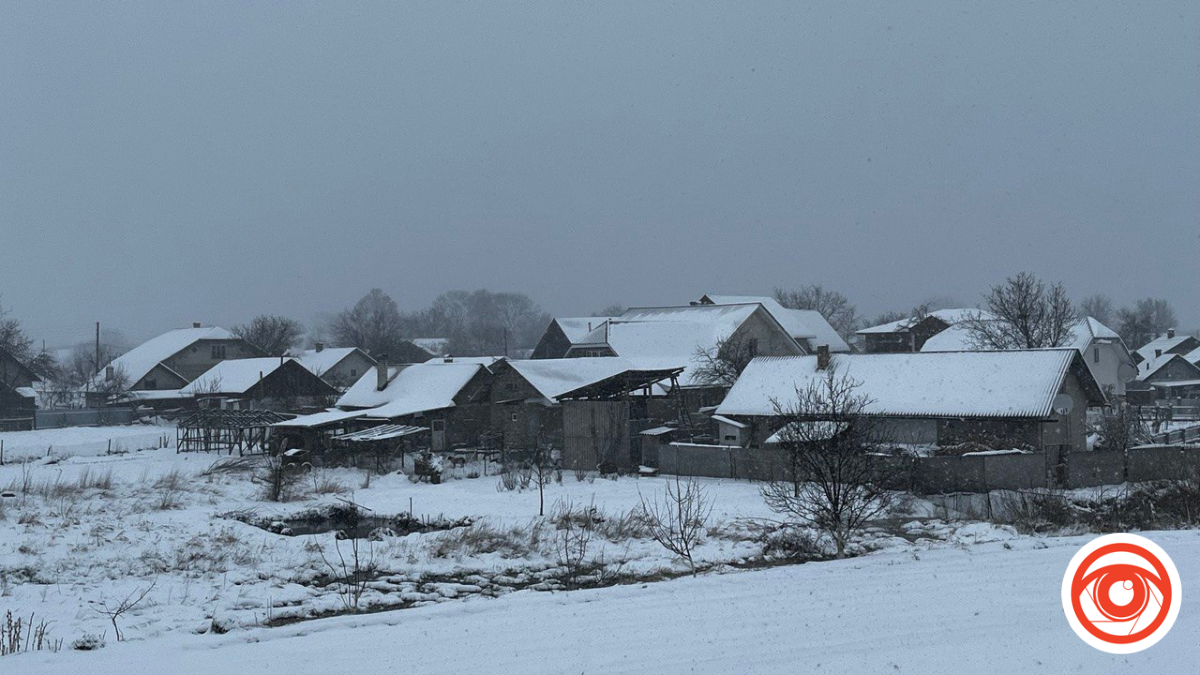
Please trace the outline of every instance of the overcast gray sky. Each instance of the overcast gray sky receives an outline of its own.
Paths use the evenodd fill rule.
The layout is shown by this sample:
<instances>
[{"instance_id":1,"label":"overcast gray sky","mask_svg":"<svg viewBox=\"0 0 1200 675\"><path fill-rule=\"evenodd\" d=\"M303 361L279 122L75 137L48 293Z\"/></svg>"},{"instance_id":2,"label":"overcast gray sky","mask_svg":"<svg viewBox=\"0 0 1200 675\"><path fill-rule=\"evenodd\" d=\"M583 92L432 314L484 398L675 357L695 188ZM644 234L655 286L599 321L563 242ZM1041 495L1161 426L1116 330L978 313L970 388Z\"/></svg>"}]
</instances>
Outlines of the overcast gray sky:
<instances>
[{"instance_id":1,"label":"overcast gray sky","mask_svg":"<svg viewBox=\"0 0 1200 675\"><path fill-rule=\"evenodd\" d=\"M605 2L246 3L2 3L0 26L0 293L36 337L58 345L86 338L95 319L141 337L195 320L227 325L270 311L308 320L318 311L340 309L377 285L412 310L451 288L525 291L554 314L581 314L615 302L629 305L684 302L706 292L741 293L815 282L844 291L867 314L946 294L974 303L986 285L1024 268L1066 283L1077 297L1101 291L1122 302L1150 294L1170 299L1186 325L1199 326L1200 233L1200 2L735 2Z\"/></svg>"}]
</instances>

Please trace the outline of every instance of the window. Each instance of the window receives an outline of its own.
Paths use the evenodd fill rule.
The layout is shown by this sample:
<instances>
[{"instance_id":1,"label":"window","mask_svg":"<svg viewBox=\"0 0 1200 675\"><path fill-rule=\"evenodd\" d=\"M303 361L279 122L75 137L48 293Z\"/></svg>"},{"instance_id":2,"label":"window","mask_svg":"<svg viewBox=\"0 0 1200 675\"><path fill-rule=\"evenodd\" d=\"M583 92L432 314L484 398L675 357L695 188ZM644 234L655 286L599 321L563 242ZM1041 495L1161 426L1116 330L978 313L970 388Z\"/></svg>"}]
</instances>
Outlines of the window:
<instances>
[{"instance_id":1,"label":"window","mask_svg":"<svg viewBox=\"0 0 1200 675\"><path fill-rule=\"evenodd\" d=\"M226 345L220 344L213 344L211 347L211 358L215 360L224 360L226 357Z\"/></svg>"},{"instance_id":2,"label":"window","mask_svg":"<svg viewBox=\"0 0 1200 675\"><path fill-rule=\"evenodd\" d=\"M1099 346L1093 346L1093 363L1100 363L1100 351Z\"/></svg>"},{"instance_id":3,"label":"window","mask_svg":"<svg viewBox=\"0 0 1200 675\"><path fill-rule=\"evenodd\" d=\"M156 379L152 378L147 378L144 385L146 389L152 390L157 388L156 383Z\"/></svg>"},{"instance_id":4,"label":"window","mask_svg":"<svg viewBox=\"0 0 1200 675\"><path fill-rule=\"evenodd\" d=\"M444 431L445 427L445 421L440 419L432 421L432 430L438 432Z\"/></svg>"},{"instance_id":5,"label":"window","mask_svg":"<svg viewBox=\"0 0 1200 675\"><path fill-rule=\"evenodd\" d=\"M507 382L505 385L506 390L509 391L514 391L516 390L516 386L514 382Z\"/></svg>"},{"instance_id":6,"label":"window","mask_svg":"<svg viewBox=\"0 0 1200 675\"><path fill-rule=\"evenodd\" d=\"M748 340L748 352L751 357L757 356L758 351L758 341L755 337Z\"/></svg>"},{"instance_id":7,"label":"window","mask_svg":"<svg viewBox=\"0 0 1200 675\"><path fill-rule=\"evenodd\" d=\"M350 371L350 376L353 377L357 377L357 369L352 368Z\"/></svg>"},{"instance_id":8,"label":"window","mask_svg":"<svg viewBox=\"0 0 1200 675\"><path fill-rule=\"evenodd\" d=\"M518 420L518 413L514 412L510 414L510 421L515 422L519 421Z\"/></svg>"}]
</instances>

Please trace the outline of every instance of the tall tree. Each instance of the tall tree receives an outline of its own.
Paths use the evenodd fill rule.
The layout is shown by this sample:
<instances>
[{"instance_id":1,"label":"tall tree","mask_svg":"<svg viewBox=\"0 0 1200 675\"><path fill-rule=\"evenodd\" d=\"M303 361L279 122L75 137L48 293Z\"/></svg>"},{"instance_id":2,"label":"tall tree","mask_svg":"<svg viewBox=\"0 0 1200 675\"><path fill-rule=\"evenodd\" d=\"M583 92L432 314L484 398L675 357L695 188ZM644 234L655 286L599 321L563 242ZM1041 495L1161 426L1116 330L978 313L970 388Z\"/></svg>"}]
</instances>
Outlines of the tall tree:
<instances>
[{"instance_id":1,"label":"tall tree","mask_svg":"<svg viewBox=\"0 0 1200 675\"><path fill-rule=\"evenodd\" d=\"M1094 294L1083 299L1079 304L1080 314L1085 317L1091 317L1106 325L1110 325L1115 317L1115 307L1113 302L1108 296L1100 294Z\"/></svg>"},{"instance_id":2,"label":"tall tree","mask_svg":"<svg viewBox=\"0 0 1200 675\"><path fill-rule=\"evenodd\" d=\"M1175 327L1177 322L1175 311L1165 299L1145 298L1137 301L1132 307L1120 309L1117 314L1118 331L1122 338L1131 349L1143 345L1169 329Z\"/></svg>"},{"instance_id":3,"label":"tall tree","mask_svg":"<svg viewBox=\"0 0 1200 675\"><path fill-rule=\"evenodd\" d=\"M1073 339L1075 326L1079 319L1079 315L1061 283L1048 285L1031 273L1022 272L1003 283L995 285L984 297L985 308L992 316L976 313L964 322L971 334L973 346L978 349L1024 349L1058 347L1065 346Z\"/></svg>"},{"instance_id":4,"label":"tall tree","mask_svg":"<svg viewBox=\"0 0 1200 675\"><path fill-rule=\"evenodd\" d=\"M844 338L851 336L858 328L857 308L841 293L816 284L812 284L791 290L780 288L774 289L774 297L784 308L814 310L822 314L835 330Z\"/></svg>"},{"instance_id":5,"label":"tall tree","mask_svg":"<svg viewBox=\"0 0 1200 675\"><path fill-rule=\"evenodd\" d=\"M380 289L376 288L371 290L352 307L338 313L331 320L328 328L335 341L341 346L358 347L375 356L399 352L404 338L406 323L394 300Z\"/></svg>"},{"instance_id":6,"label":"tall tree","mask_svg":"<svg viewBox=\"0 0 1200 675\"><path fill-rule=\"evenodd\" d=\"M264 315L257 316L248 324L234 326L232 333L271 356L283 356L301 341L304 333L303 329L299 322L284 316Z\"/></svg>"},{"instance_id":7,"label":"tall tree","mask_svg":"<svg viewBox=\"0 0 1200 675\"><path fill-rule=\"evenodd\" d=\"M597 317L614 317L623 315L627 308L619 304L611 304L597 311L592 312L590 316Z\"/></svg>"}]
</instances>

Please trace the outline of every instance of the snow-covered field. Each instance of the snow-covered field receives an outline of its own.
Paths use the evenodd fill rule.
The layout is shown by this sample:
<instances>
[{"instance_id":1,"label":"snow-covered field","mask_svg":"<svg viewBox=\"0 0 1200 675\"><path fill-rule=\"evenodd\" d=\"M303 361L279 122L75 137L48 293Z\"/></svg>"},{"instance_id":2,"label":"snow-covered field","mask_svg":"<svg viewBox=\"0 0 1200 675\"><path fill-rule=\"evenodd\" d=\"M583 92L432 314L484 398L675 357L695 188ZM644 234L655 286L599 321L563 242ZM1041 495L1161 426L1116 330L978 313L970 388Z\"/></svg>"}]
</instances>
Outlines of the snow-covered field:
<instances>
[{"instance_id":1,"label":"snow-covered field","mask_svg":"<svg viewBox=\"0 0 1200 675\"><path fill-rule=\"evenodd\" d=\"M1088 538L1020 537L1008 527L931 520L870 534L869 554L849 560L750 570L729 567L762 551L745 528L745 519L770 517L754 485L735 481L704 483L714 505L710 531L697 557L712 568L698 577L565 592L539 592L562 570L553 524L537 517L538 492L499 491L496 476L452 478L442 485L414 484L401 475L371 476L352 468L317 472L301 481L301 499L281 504L265 502L246 472L208 472L216 456L176 454L171 447L104 455L112 429L43 431L37 442L81 451L0 468L0 489L18 494L0 501L0 613L50 620L51 637L64 639L63 650L2 657L0 672L115 673L141 663L167 673L494 672L1055 672L1083 667L1089 672L1178 671L1198 656L1189 593L1173 633L1145 654L1109 657L1079 642L1062 616L1058 588L1068 559ZM362 542L380 573L364 591L361 608L412 607L399 611L311 619L344 611L347 598L322 580L349 546L329 533L287 537L224 516L234 512L269 521L349 499L378 513L475 518L475 527ZM665 478L578 481L570 474L547 488L547 504L594 505L611 523L665 486ZM623 575L676 576L686 569L650 539L613 537L592 542L588 557ZM1185 586L1200 573L1200 537L1193 531L1151 535L1174 557ZM104 609L145 591L146 600L117 620L127 641L118 643ZM88 634L106 633L106 648L89 652L72 651L71 642ZM127 427L152 441L171 428ZM914 517L933 513L919 501L907 507Z\"/></svg>"}]
</instances>

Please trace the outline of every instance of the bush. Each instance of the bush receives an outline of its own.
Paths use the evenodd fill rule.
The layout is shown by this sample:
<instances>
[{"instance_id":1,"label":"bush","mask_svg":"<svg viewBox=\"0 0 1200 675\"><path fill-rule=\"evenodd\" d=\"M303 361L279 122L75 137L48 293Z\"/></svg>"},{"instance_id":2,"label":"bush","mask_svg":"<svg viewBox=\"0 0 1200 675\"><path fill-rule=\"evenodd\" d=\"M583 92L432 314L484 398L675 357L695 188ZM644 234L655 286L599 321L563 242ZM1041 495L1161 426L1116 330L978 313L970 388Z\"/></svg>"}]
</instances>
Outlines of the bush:
<instances>
[{"instance_id":1,"label":"bush","mask_svg":"<svg viewBox=\"0 0 1200 675\"><path fill-rule=\"evenodd\" d=\"M105 641L104 636L91 633L87 633L72 642L71 647L73 650L84 651L92 651L105 647Z\"/></svg>"}]
</instances>

